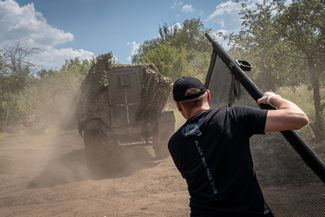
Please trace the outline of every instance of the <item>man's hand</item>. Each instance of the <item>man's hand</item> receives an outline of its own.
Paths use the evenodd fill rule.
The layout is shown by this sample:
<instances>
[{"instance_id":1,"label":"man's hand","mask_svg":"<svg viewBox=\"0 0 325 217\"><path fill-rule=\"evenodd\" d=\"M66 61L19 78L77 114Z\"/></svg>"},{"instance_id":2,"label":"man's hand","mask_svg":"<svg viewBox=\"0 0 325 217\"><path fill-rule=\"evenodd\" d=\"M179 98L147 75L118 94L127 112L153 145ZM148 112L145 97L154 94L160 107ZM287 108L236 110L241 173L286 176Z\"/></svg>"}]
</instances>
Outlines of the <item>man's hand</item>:
<instances>
[{"instance_id":1,"label":"man's hand","mask_svg":"<svg viewBox=\"0 0 325 217\"><path fill-rule=\"evenodd\" d=\"M306 125L309 121L306 115L297 105L290 101L281 97L281 96L276 94L272 92L265 92L263 97L257 100L257 104L268 104L277 109L275 110L269 110L267 114L267 118L265 126L265 132L273 131L277 131L296 130L301 128Z\"/></svg>"},{"instance_id":2,"label":"man's hand","mask_svg":"<svg viewBox=\"0 0 325 217\"><path fill-rule=\"evenodd\" d=\"M262 97L259 99L257 101L258 104L266 104L271 106L275 108L277 107L273 104L272 103L271 101L272 97L276 96L280 96L278 95L273 92L265 92L263 96L264 97Z\"/></svg>"}]
</instances>

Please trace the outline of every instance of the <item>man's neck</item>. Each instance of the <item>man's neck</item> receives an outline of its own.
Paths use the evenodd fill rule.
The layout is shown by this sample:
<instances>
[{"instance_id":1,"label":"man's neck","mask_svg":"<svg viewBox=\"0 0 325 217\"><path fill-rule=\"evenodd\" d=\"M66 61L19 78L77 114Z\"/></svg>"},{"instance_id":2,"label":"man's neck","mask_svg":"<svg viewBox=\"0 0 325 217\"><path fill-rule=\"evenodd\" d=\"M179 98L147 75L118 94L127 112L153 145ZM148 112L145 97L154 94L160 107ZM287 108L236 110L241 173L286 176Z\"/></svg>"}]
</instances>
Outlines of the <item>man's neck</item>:
<instances>
[{"instance_id":1,"label":"man's neck","mask_svg":"<svg viewBox=\"0 0 325 217\"><path fill-rule=\"evenodd\" d=\"M208 106L202 106L197 108L196 108L190 111L188 115L187 119L189 119L199 113L203 111L209 110L211 108Z\"/></svg>"}]
</instances>

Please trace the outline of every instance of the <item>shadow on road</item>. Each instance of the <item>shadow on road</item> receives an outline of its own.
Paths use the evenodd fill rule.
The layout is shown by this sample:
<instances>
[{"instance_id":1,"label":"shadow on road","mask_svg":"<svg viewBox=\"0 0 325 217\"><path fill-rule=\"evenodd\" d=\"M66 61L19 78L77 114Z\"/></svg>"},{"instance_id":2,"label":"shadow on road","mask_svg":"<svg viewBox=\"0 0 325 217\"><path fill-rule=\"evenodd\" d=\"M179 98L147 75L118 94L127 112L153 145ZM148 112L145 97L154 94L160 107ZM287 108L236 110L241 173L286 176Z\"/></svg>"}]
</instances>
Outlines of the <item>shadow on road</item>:
<instances>
[{"instance_id":1,"label":"shadow on road","mask_svg":"<svg viewBox=\"0 0 325 217\"><path fill-rule=\"evenodd\" d=\"M152 167L160 163L153 158L145 147L120 147L117 152L108 154L107 157L111 159L109 164L104 165L100 168L89 168L85 156L85 152L83 148L82 149L74 150L58 158L50 160L44 170L35 178L29 183L29 188L35 188L50 187L84 180L95 179L106 179L130 176L135 171Z\"/></svg>"}]
</instances>

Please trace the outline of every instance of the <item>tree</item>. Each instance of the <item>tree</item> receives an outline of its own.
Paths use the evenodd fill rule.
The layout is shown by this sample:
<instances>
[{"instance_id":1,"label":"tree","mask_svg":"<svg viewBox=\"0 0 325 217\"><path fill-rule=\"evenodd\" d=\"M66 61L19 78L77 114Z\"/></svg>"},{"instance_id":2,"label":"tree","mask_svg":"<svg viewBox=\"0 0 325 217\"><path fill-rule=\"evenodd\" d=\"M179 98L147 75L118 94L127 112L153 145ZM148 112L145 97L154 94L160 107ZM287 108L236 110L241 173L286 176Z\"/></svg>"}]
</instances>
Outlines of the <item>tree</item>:
<instances>
[{"instance_id":1,"label":"tree","mask_svg":"<svg viewBox=\"0 0 325 217\"><path fill-rule=\"evenodd\" d=\"M149 63L151 62L155 64L155 65L163 75L170 77L173 79L175 79L185 73L186 63L186 56L184 52L180 51L179 51L174 47L173 47L168 43L164 43L160 45L160 46L150 50L146 54L141 60L142 63Z\"/></svg>"},{"instance_id":2,"label":"tree","mask_svg":"<svg viewBox=\"0 0 325 217\"><path fill-rule=\"evenodd\" d=\"M132 63L137 64L143 63L144 62L143 59L148 52L158 47L159 47L162 42L163 41L158 38L150 40L148 40L143 42L140 46L137 53L136 54L132 56Z\"/></svg>"},{"instance_id":3,"label":"tree","mask_svg":"<svg viewBox=\"0 0 325 217\"><path fill-rule=\"evenodd\" d=\"M16 124L36 128L45 127L75 127L75 121L74 114L81 83L89 70L91 65L91 61L87 60L82 61L78 58L66 60L60 70L46 69L40 70L37 74L37 78L35 82L18 95L17 113L21 115L18 123Z\"/></svg>"},{"instance_id":4,"label":"tree","mask_svg":"<svg viewBox=\"0 0 325 217\"><path fill-rule=\"evenodd\" d=\"M325 106L321 103L320 86L324 80L324 29L325 5L318 0L308 1L298 0L287 6L281 1L268 1L264 0L261 4L256 4L256 8L247 7L245 1L241 1L243 8L241 13L243 21L241 31L237 34L228 35L234 51L240 50L241 54L250 60L256 68L253 77L264 90L275 90L279 87L284 86L294 86L307 83L313 91L314 106L315 112L314 122L312 126L317 140L324 139L322 112Z\"/></svg>"},{"instance_id":5,"label":"tree","mask_svg":"<svg viewBox=\"0 0 325 217\"><path fill-rule=\"evenodd\" d=\"M49 125L49 123L54 123L59 124L63 116L67 120L73 116L74 108L79 90L81 82L86 75L91 65L90 60L85 60L81 61L77 58L65 61L65 63L60 70L46 69L42 69L38 72L35 72L34 64L28 61L29 57L38 49L24 48L20 42L14 46L10 47L2 48L0 54L0 130L9 129L13 129L21 127L32 127L40 124Z\"/></svg>"},{"instance_id":6,"label":"tree","mask_svg":"<svg viewBox=\"0 0 325 217\"><path fill-rule=\"evenodd\" d=\"M0 73L5 76L10 80L10 92L17 93L24 89L31 82L33 77L31 76L32 70L34 66L28 59L31 55L39 50L35 48L31 48L23 46L22 42L18 42L13 46L5 47L0 49L1 61Z\"/></svg>"},{"instance_id":7,"label":"tree","mask_svg":"<svg viewBox=\"0 0 325 217\"><path fill-rule=\"evenodd\" d=\"M29 86L33 83L35 79L32 75L32 71L33 65L27 60L29 56L33 54L37 49L25 47L19 42L13 46L0 49L0 129L3 129L4 126L8 126L10 122L15 122L21 118L20 114L17 110L17 106L18 102L17 96Z\"/></svg>"},{"instance_id":8,"label":"tree","mask_svg":"<svg viewBox=\"0 0 325 217\"><path fill-rule=\"evenodd\" d=\"M322 98L320 92L321 85L324 85L325 77L325 18L325 2L317 0L295 0L290 6L284 9L277 19L280 24L280 32L283 39L288 41L293 46L303 55L303 61L308 73L308 82L311 89L312 87L315 113L313 128L317 139L320 140L325 139L325 136L323 122L323 113L325 105L325 102L322 102Z\"/></svg>"},{"instance_id":9,"label":"tree","mask_svg":"<svg viewBox=\"0 0 325 217\"><path fill-rule=\"evenodd\" d=\"M154 63L162 74L170 77L174 80L183 75L194 75L204 80L210 58L211 46L204 35L209 30L204 27L200 19L190 19L184 21L181 27L179 25L169 26L165 25L159 29L160 38L156 38L145 42L141 45L137 54L132 57L132 62L137 64L150 63Z\"/></svg>"},{"instance_id":10,"label":"tree","mask_svg":"<svg viewBox=\"0 0 325 217\"><path fill-rule=\"evenodd\" d=\"M174 25L168 26L168 24L165 24L161 27L159 27L159 31L160 39L163 41L167 41L176 36L177 32L180 32L178 31L182 29L181 28L180 26L176 24Z\"/></svg>"},{"instance_id":11,"label":"tree","mask_svg":"<svg viewBox=\"0 0 325 217\"><path fill-rule=\"evenodd\" d=\"M83 77L87 74L91 66L91 61L90 61L86 59L82 61L77 57L73 59L65 60L65 62L63 66L62 66L60 71L62 72L66 72L78 74Z\"/></svg>"},{"instance_id":12,"label":"tree","mask_svg":"<svg viewBox=\"0 0 325 217\"><path fill-rule=\"evenodd\" d=\"M275 91L279 87L286 85L293 86L298 84L305 79L304 73L301 73L302 64L297 61L292 61L290 56L287 56L288 53L292 53L292 46L286 41L281 38L278 29L278 24L276 20L276 16L284 5L278 1L275 2L265 1L261 4L256 4L256 8L249 7L244 3L242 3L243 8L241 12L243 22L242 23L242 28L238 34L231 34L227 36L232 46L231 52L239 54L238 58L244 58L250 61L254 66L254 71L252 76L262 89Z\"/></svg>"},{"instance_id":13,"label":"tree","mask_svg":"<svg viewBox=\"0 0 325 217\"><path fill-rule=\"evenodd\" d=\"M205 33L210 31L210 29L205 28L201 20L200 19L192 18L193 19L188 19L183 22L182 28L179 29L175 35L171 40L172 46L185 48L189 50L193 50L201 52L210 52L211 48L211 46L210 42L206 39L205 34Z\"/></svg>"}]
</instances>

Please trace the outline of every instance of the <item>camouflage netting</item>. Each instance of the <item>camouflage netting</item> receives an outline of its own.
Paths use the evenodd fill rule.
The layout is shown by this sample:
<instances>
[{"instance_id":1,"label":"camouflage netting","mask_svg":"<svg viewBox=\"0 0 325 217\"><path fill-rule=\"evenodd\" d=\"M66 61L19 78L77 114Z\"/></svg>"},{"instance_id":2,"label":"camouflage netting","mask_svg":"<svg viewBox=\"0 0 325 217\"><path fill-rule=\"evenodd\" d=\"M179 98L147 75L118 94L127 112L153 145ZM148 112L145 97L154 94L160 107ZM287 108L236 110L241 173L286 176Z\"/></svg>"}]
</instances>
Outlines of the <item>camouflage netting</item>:
<instances>
[{"instance_id":1,"label":"camouflage netting","mask_svg":"<svg viewBox=\"0 0 325 217\"><path fill-rule=\"evenodd\" d=\"M94 60L92 65L86 77L82 83L81 86L80 91L80 95L78 105L76 111L76 116L78 121L86 119L86 115L87 105L90 99L92 99L100 90L105 89L108 85L109 84L108 79L108 73L107 73L109 69L113 64L113 54L111 52L101 55L100 55Z\"/></svg>"},{"instance_id":2,"label":"camouflage netting","mask_svg":"<svg viewBox=\"0 0 325 217\"><path fill-rule=\"evenodd\" d=\"M136 121L141 120L149 121L157 119L161 114L167 102L172 86L172 81L159 73L157 68L153 64L147 65L122 65L114 63L112 52L98 56L94 62L81 86L81 92L78 107L76 113L77 118L79 122L86 119L96 117L92 114L86 112L90 109L87 107L93 106L98 102L98 98L103 97L103 91L108 91L110 83L109 79L110 71L113 70L118 70L123 71L134 67L140 69L142 75L140 77L142 87L141 94L141 98L135 117ZM105 99L106 102L102 113L108 112L105 106L108 106L108 99Z\"/></svg>"},{"instance_id":3,"label":"camouflage netting","mask_svg":"<svg viewBox=\"0 0 325 217\"><path fill-rule=\"evenodd\" d=\"M82 93L87 95L86 96L88 97L97 93L102 89L108 86L109 84L108 77L108 73L109 69L113 64L113 56L111 52L104 54L97 57L96 56L96 60L93 63L85 79L82 84L81 89Z\"/></svg>"},{"instance_id":4,"label":"camouflage netting","mask_svg":"<svg viewBox=\"0 0 325 217\"><path fill-rule=\"evenodd\" d=\"M265 197L267 202L276 216L281 217L295 216L308 217L312 216L319 217L324 216L325 210L325 186L322 182L304 162L301 157L295 151L287 140L279 133L268 133L264 135L256 135L252 137L250 141L252 154L254 161L254 167ZM209 87L212 97L211 101L213 108L219 108L228 105L257 106L256 102L251 98L246 90L235 80L226 64L225 64L218 55L215 60ZM323 147L319 144L313 144L316 152L320 156L325 156ZM304 139L303 130L297 133ZM262 86L259 82L256 86Z\"/></svg>"},{"instance_id":5,"label":"camouflage netting","mask_svg":"<svg viewBox=\"0 0 325 217\"><path fill-rule=\"evenodd\" d=\"M169 94L172 88L172 80L164 76L159 73L157 68L152 64L151 64L144 67L145 70L143 82L143 87L140 106L136 117L139 121L139 119L153 120L159 117L168 99Z\"/></svg>"}]
</instances>

